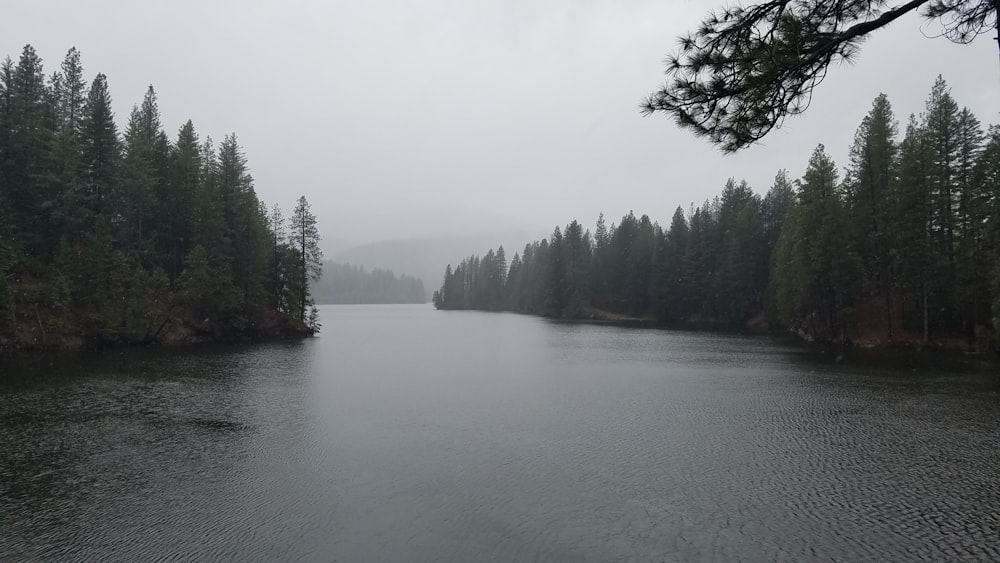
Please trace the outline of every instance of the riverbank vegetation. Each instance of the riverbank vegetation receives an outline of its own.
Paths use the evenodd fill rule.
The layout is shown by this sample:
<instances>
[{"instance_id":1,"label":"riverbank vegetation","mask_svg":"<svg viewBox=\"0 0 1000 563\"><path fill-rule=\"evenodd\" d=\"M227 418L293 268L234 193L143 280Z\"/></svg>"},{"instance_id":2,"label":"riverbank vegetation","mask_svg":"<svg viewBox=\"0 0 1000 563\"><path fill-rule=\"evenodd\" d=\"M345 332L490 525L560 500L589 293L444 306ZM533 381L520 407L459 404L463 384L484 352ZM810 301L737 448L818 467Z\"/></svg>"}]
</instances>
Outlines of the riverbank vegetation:
<instances>
[{"instance_id":1,"label":"riverbank vegetation","mask_svg":"<svg viewBox=\"0 0 1000 563\"><path fill-rule=\"evenodd\" d=\"M324 263L323 278L316 283L312 291L314 299L318 304L421 304L427 302L427 295L423 282L418 278L405 274L396 275L393 271L376 268L368 271L363 267L345 263L328 262Z\"/></svg>"},{"instance_id":2,"label":"riverbank vegetation","mask_svg":"<svg viewBox=\"0 0 1000 563\"><path fill-rule=\"evenodd\" d=\"M216 146L210 138L200 139L191 121L184 123L172 139L163 129L155 90L150 86L140 105L134 106L123 129L115 123L108 80L103 73L86 82L79 52L71 48L59 68L47 76L34 49L26 45L16 63L9 58L0 65L0 350L35 348L76 348L135 343L182 342L311 334L319 327L309 293L309 281L320 277L321 263L316 222L303 196L286 222L277 206L268 209L257 197L244 152L233 133Z\"/></svg>"},{"instance_id":3,"label":"riverbank vegetation","mask_svg":"<svg viewBox=\"0 0 1000 563\"><path fill-rule=\"evenodd\" d=\"M432 298L439 309L509 310L556 317L585 318L641 317L668 324L790 330L810 340L851 342L868 346L908 345L988 349L995 346L1000 320L1000 226L994 218L1000 216L1000 127L983 128L976 116L956 103L943 79L936 80L921 116L910 116L901 135L888 98L878 96L857 130L843 178L822 144L815 149L802 178L794 181L782 170L763 198L746 183L729 179L719 196L689 211L677 207L667 227L631 212L610 227L601 216L593 233L574 221L508 259L503 247L447 267L442 286Z\"/></svg>"}]
</instances>

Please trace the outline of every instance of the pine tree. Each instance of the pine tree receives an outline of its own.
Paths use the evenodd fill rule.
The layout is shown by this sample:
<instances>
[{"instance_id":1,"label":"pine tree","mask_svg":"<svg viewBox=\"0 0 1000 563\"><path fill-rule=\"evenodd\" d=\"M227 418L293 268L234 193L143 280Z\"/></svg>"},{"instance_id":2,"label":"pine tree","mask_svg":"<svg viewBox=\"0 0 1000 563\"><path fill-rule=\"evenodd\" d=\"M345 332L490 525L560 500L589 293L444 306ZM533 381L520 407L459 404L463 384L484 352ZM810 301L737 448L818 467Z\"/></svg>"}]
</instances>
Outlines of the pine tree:
<instances>
[{"instance_id":1,"label":"pine tree","mask_svg":"<svg viewBox=\"0 0 1000 563\"><path fill-rule=\"evenodd\" d=\"M448 264L445 271L441 289L434 292L432 299L434 305L436 309L446 309L451 308L449 300L450 296L449 290L452 285L452 280L453 272L450 264Z\"/></svg>"},{"instance_id":2,"label":"pine tree","mask_svg":"<svg viewBox=\"0 0 1000 563\"><path fill-rule=\"evenodd\" d=\"M516 311L520 310L520 302L524 284L523 275L524 277L523 264L520 254L516 252L514 256L511 260L504 287L504 309Z\"/></svg>"},{"instance_id":3,"label":"pine tree","mask_svg":"<svg viewBox=\"0 0 1000 563\"><path fill-rule=\"evenodd\" d=\"M685 270L684 277L690 284L691 292L687 308L690 315L711 316L710 303L715 251L715 246L712 239L712 232L715 226L715 220L709 205L707 204L692 211L689 225L688 244L683 267Z\"/></svg>"},{"instance_id":4,"label":"pine tree","mask_svg":"<svg viewBox=\"0 0 1000 563\"><path fill-rule=\"evenodd\" d=\"M589 283L592 252L589 236L585 236L582 226L575 220L565 227L561 252L564 271L564 296L567 313L572 316L580 316L590 301Z\"/></svg>"},{"instance_id":5,"label":"pine tree","mask_svg":"<svg viewBox=\"0 0 1000 563\"><path fill-rule=\"evenodd\" d=\"M499 275L499 281L500 295L502 296L503 288L506 283L506 279L508 274L508 265L506 257L506 253L502 245L500 245L497 250L496 255L496 262Z\"/></svg>"},{"instance_id":6,"label":"pine tree","mask_svg":"<svg viewBox=\"0 0 1000 563\"><path fill-rule=\"evenodd\" d=\"M88 229L93 218L82 179L83 173L82 147L80 138L87 94L79 53L74 47L67 54L61 66L61 72L54 75L50 88L53 101L55 124L53 147L53 170L50 179L55 197L52 216L53 225L58 228L62 237L72 241L73 246L80 246L83 232Z\"/></svg>"},{"instance_id":7,"label":"pine tree","mask_svg":"<svg viewBox=\"0 0 1000 563\"><path fill-rule=\"evenodd\" d=\"M992 125L989 129L986 142L974 168L974 181L983 197L985 206L992 218L1000 217L1000 126ZM980 258L989 269L986 276L989 282L992 323L997 348L1000 348L1000 222L991 220L984 227L983 254Z\"/></svg>"},{"instance_id":8,"label":"pine tree","mask_svg":"<svg viewBox=\"0 0 1000 563\"><path fill-rule=\"evenodd\" d=\"M169 144L162 129L155 90L149 85L141 106L133 106L124 137L124 159L122 165L122 179L116 203L118 212L122 217L121 236L130 254L147 264L152 261L153 243L151 236L172 219L164 214L156 214L152 211L168 198L164 188Z\"/></svg>"},{"instance_id":9,"label":"pine tree","mask_svg":"<svg viewBox=\"0 0 1000 563\"><path fill-rule=\"evenodd\" d=\"M890 184L894 177L898 148L896 142L898 126L887 97L881 93L873 102L872 108L862 121L856 133L850 152L850 164L845 182L846 204L850 214L854 241L864 268L864 295L872 299L880 299L883 304L888 339L893 339L891 280L892 274L889 241Z\"/></svg>"},{"instance_id":10,"label":"pine tree","mask_svg":"<svg viewBox=\"0 0 1000 563\"><path fill-rule=\"evenodd\" d=\"M812 156L799 188L799 203L790 219L789 228L782 233L781 261L775 276L785 286L776 292L781 300L788 302L783 309L786 322L800 325L811 334L829 338L845 338L856 289L854 285L860 270L860 264L845 235L849 232L843 203L839 197L836 166L826 153L823 145L819 145Z\"/></svg>"},{"instance_id":11,"label":"pine tree","mask_svg":"<svg viewBox=\"0 0 1000 563\"><path fill-rule=\"evenodd\" d=\"M602 212L596 223L594 235L593 254L590 287L593 303L600 308L607 308L609 304L609 269L611 265L610 246L611 238Z\"/></svg>"},{"instance_id":12,"label":"pine tree","mask_svg":"<svg viewBox=\"0 0 1000 563\"><path fill-rule=\"evenodd\" d=\"M530 285L531 291L525 311L545 315L551 315L553 310L551 299L555 293L556 287L554 283L559 277L560 272L554 270L557 265L551 259L550 245L546 238L534 245L532 251L533 265L531 274L534 281Z\"/></svg>"},{"instance_id":13,"label":"pine tree","mask_svg":"<svg viewBox=\"0 0 1000 563\"><path fill-rule=\"evenodd\" d=\"M299 296L299 318L303 321L307 321L306 312L311 303L309 301L309 285L308 280L318 280L322 274L322 251L319 246L320 237L317 226L315 217L311 212L310 205L303 195L298 200L292 215L289 220L289 243L298 253L299 262L298 275L300 281Z\"/></svg>"},{"instance_id":14,"label":"pine tree","mask_svg":"<svg viewBox=\"0 0 1000 563\"><path fill-rule=\"evenodd\" d=\"M111 99L105 75L99 73L91 84L80 122L81 159L83 168L83 199L91 214L98 216L107 213L107 200L116 190L115 182L120 158L120 141L111 106Z\"/></svg>"},{"instance_id":15,"label":"pine tree","mask_svg":"<svg viewBox=\"0 0 1000 563\"><path fill-rule=\"evenodd\" d=\"M164 254L168 275L174 280L182 269L185 257L194 243L197 219L198 190L201 184L202 159L198 137L192 122L188 120L179 130L176 143L170 149L170 165L168 181L169 194L161 203L164 213L160 235L160 251Z\"/></svg>"},{"instance_id":16,"label":"pine tree","mask_svg":"<svg viewBox=\"0 0 1000 563\"><path fill-rule=\"evenodd\" d=\"M277 311L286 311L287 272L288 264L285 259L287 246L287 234L284 217L279 205L274 204L267 216L269 230L271 235L270 248L268 293L271 297L273 309Z\"/></svg>"},{"instance_id":17,"label":"pine tree","mask_svg":"<svg viewBox=\"0 0 1000 563\"><path fill-rule=\"evenodd\" d=\"M650 286L649 291L649 315L662 322L670 321L671 305L670 284L676 263L672 262L669 252L667 233L656 223L655 228L654 250L652 257Z\"/></svg>"},{"instance_id":18,"label":"pine tree","mask_svg":"<svg viewBox=\"0 0 1000 563\"><path fill-rule=\"evenodd\" d=\"M767 292L764 310L765 316L769 323L776 325L780 323L779 316L779 299L775 292L776 288L780 287L782 283L776 281L773 274L776 270L779 262L786 263L790 260L788 244L779 250L779 241L782 233L788 224L788 219L796 204L796 196L794 187L788 177L786 170L780 170L777 174L773 183L763 201L764 243L766 249L768 270L767 275Z\"/></svg>"},{"instance_id":19,"label":"pine tree","mask_svg":"<svg viewBox=\"0 0 1000 563\"><path fill-rule=\"evenodd\" d=\"M713 309L725 320L731 324L740 325L760 309L765 288L767 260L764 254L764 228L760 199L745 181L738 184L731 179L724 188L720 201L718 217L718 241L717 268L713 282L715 303Z\"/></svg>"},{"instance_id":20,"label":"pine tree","mask_svg":"<svg viewBox=\"0 0 1000 563\"><path fill-rule=\"evenodd\" d=\"M690 313L691 283L689 276L690 272L685 263L688 246L689 231L687 219L682 208L678 207L673 214L669 229L662 238L661 257L659 261L659 286L660 296L657 317L663 320L676 321L686 320Z\"/></svg>"},{"instance_id":21,"label":"pine tree","mask_svg":"<svg viewBox=\"0 0 1000 563\"><path fill-rule=\"evenodd\" d=\"M547 270L548 282L544 299L544 310L546 315L558 317L566 315L569 297L569 285L567 275L563 236L560 228L556 226L551 236L546 255L548 265Z\"/></svg>"},{"instance_id":22,"label":"pine tree","mask_svg":"<svg viewBox=\"0 0 1000 563\"><path fill-rule=\"evenodd\" d=\"M49 256L55 245L54 234L48 222L38 223L38 218L48 216L55 200L48 177L48 170L52 168L53 111L41 61L32 46L26 45L16 66L8 60L0 73L3 83L6 120L4 160L0 164L0 168L11 212L14 235L28 255L41 259Z\"/></svg>"},{"instance_id":23,"label":"pine tree","mask_svg":"<svg viewBox=\"0 0 1000 563\"><path fill-rule=\"evenodd\" d=\"M788 213L795 203L795 190L786 170L780 170L776 175L773 183L763 201L764 227L766 244L770 253L774 249L785 222Z\"/></svg>"},{"instance_id":24,"label":"pine tree","mask_svg":"<svg viewBox=\"0 0 1000 563\"><path fill-rule=\"evenodd\" d=\"M215 263L225 264L224 269L230 272L227 277L231 279L232 255L231 242L223 211L223 198L220 188L220 168L215 146L210 136L200 146L201 169L199 175L199 185L197 189L195 223L193 238L194 243L202 245Z\"/></svg>"},{"instance_id":25,"label":"pine tree","mask_svg":"<svg viewBox=\"0 0 1000 563\"><path fill-rule=\"evenodd\" d=\"M61 65L62 87L59 97L59 114L61 118L60 134L68 138L76 138L79 134L84 113L84 109L87 99L86 83L84 78L80 52L74 46L67 53Z\"/></svg>"},{"instance_id":26,"label":"pine tree","mask_svg":"<svg viewBox=\"0 0 1000 563\"><path fill-rule=\"evenodd\" d=\"M939 76L934 85L927 103L924 127L927 136L929 163L929 175L931 203L931 244L941 266L934 271L932 289L936 301L944 312L955 311L953 289L957 276L957 210L960 199L957 182L960 149L958 116L959 110L943 78ZM956 319L950 314L948 318L939 318L942 325L953 325Z\"/></svg>"},{"instance_id":27,"label":"pine tree","mask_svg":"<svg viewBox=\"0 0 1000 563\"><path fill-rule=\"evenodd\" d=\"M911 115L900 149L898 180L894 188L893 233L894 268L898 271L895 281L904 300L903 321L908 326L921 325L923 343L928 343L930 336L930 316L935 285L940 269L939 255L934 248L934 205L932 193L930 143L928 134L915 117Z\"/></svg>"},{"instance_id":28,"label":"pine tree","mask_svg":"<svg viewBox=\"0 0 1000 563\"><path fill-rule=\"evenodd\" d=\"M242 292L243 303L249 304L257 301L263 291L262 280L267 273L271 244L267 233L266 220L253 186L253 179L247 168L245 155L234 134L229 134L220 145L218 153L217 184L218 203L221 208L223 228L223 242L228 243L227 247L233 274L233 282ZM300 318L305 321L304 312Z\"/></svg>"},{"instance_id":29,"label":"pine tree","mask_svg":"<svg viewBox=\"0 0 1000 563\"><path fill-rule=\"evenodd\" d=\"M956 257L957 281L954 293L966 334L974 334L982 324L990 319L989 302L989 266L982 258L988 254L985 231L991 217L989 206L989 195L984 191L984 187L976 178L976 167L982 153L985 136L979 121L968 108L962 108L957 119L957 131L958 153L955 183L957 194L957 228Z\"/></svg>"}]
</instances>

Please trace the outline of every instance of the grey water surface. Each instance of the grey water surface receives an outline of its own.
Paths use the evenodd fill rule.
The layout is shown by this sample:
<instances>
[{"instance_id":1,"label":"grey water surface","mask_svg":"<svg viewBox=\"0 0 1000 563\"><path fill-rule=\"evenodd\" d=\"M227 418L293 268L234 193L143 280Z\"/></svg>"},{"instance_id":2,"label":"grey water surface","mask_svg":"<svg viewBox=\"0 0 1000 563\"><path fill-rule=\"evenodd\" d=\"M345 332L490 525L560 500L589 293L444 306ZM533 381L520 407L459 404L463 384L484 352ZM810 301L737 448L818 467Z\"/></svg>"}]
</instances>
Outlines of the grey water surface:
<instances>
[{"instance_id":1,"label":"grey water surface","mask_svg":"<svg viewBox=\"0 0 1000 563\"><path fill-rule=\"evenodd\" d=\"M307 341L231 347L132 350L45 357L0 365L0 560L461 561L887 561L1000 560L1000 383L995 366L931 364L930 358L843 360L772 339L555 322L522 315L434 311L428 306L333 306L322 308L323 334Z\"/></svg>"}]
</instances>

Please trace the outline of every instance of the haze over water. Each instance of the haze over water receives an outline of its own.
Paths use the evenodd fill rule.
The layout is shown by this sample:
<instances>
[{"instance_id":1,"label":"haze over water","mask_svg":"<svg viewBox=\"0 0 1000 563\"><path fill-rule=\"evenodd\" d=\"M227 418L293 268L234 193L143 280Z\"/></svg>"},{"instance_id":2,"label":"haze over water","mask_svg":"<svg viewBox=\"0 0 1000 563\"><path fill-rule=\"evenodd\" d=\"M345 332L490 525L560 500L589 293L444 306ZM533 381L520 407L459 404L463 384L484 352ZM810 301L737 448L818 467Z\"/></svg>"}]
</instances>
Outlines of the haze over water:
<instances>
[{"instance_id":1,"label":"haze over water","mask_svg":"<svg viewBox=\"0 0 1000 563\"><path fill-rule=\"evenodd\" d=\"M862 368L771 339L565 323L509 314L434 311L428 306L344 306L322 308L323 335L303 342L177 350L126 350L0 365L0 560L135 560L177 558L194 560L427 561L959 560L1000 559L1000 379L990 369L931 367L924 360Z\"/></svg>"}]
</instances>

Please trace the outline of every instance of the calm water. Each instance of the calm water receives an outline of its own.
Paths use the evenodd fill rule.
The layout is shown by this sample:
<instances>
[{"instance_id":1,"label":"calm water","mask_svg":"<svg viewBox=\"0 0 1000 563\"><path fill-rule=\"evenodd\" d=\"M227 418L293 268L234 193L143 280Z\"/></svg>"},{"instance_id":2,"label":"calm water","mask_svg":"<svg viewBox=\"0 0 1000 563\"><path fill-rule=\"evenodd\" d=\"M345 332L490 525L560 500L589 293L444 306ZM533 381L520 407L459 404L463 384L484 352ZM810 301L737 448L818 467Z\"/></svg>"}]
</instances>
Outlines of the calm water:
<instances>
[{"instance_id":1,"label":"calm water","mask_svg":"<svg viewBox=\"0 0 1000 563\"><path fill-rule=\"evenodd\" d=\"M323 335L305 342L222 349L138 350L38 359L28 366L0 366L0 560L148 560L459 561L1000 560L1000 378L987 367L952 369L922 365L863 367L849 358L840 363L767 339L557 323L516 315L434 311L428 306L345 306L323 308Z\"/></svg>"}]
</instances>

